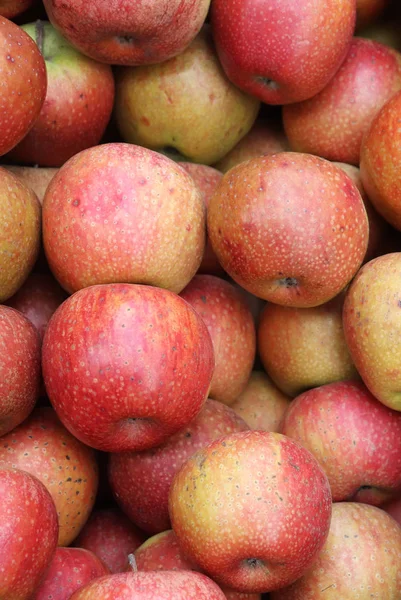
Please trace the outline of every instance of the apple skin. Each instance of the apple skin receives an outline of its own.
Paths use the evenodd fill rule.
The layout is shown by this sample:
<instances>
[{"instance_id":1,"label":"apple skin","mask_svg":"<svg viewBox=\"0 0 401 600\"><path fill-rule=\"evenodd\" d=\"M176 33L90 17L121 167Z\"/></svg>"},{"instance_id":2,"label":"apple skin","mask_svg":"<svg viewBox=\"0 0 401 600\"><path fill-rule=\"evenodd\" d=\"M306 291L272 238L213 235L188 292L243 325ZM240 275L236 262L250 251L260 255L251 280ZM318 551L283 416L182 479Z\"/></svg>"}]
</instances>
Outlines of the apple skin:
<instances>
[{"instance_id":1,"label":"apple skin","mask_svg":"<svg viewBox=\"0 0 401 600\"><path fill-rule=\"evenodd\" d=\"M83 55L70 45L50 23L38 20L36 22L23 25L22 29L36 42L44 58L47 72L47 91L45 100L40 113L33 126L22 140L8 155L10 159L18 164L35 164L45 167L59 167L75 154L100 142L111 116L114 100L114 80L111 67L97 62Z\"/></svg>"},{"instance_id":2,"label":"apple skin","mask_svg":"<svg viewBox=\"0 0 401 600\"><path fill-rule=\"evenodd\" d=\"M394 227L401 231L401 176L399 172L399 166L401 159L401 150L399 124L401 117L401 91L395 94L381 109L373 119L363 140L361 148L360 170L363 185L372 203L378 212Z\"/></svg>"},{"instance_id":3,"label":"apple skin","mask_svg":"<svg viewBox=\"0 0 401 600\"><path fill-rule=\"evenodd\" d=\"M17 165L5 164L0 166L6 169L15 175L29 188L35 193L41 205L42 205L45 192L51 180L58 170L57 168L35 167Z\"/></svg>"},{"instance_id":4,"label":"apple skin","mask_svg":"<svg viewBox=\"0 0 401 600\"><path fill-rule=\"evenodd\" d=\"M203 574L189 571L166 571L162 572L147 572L121 573L103 577L92 582L71 596L70 600L98 600L103 597L112 600L159 600L163 597L163 600L226 600L224 594L214 582Z\"/></svg>"},{"instance_id":5,"label":"apple skin","mask_svg":"<svg viewBox=\"0 0 401 600\"><path fill-rule=\"evenodd\" d=\"M41 213L40 204L34 192L25 185L16 176L5 169L0 168L0 300L0 304L9 299L19 289L28 276L34 265L39 253L41 237Z\"/></svg>"},{"instance_id":6,"label":"apple skin","mask_svg":"<svg viewBox=\"0 0 401 600\"><path fill-rule=\"evenodd\" d=\"M368 242L368 221L365 208L359 192L352 180L339 168L325 160L308 154L285 152L252 159L233 168L225 174L209 205L207 219L209 238L220 263L229 275L246 290L263 299L279 304L303 308L316 306L328 301L342 291L357 271L365 255ZM323 201L330 196L330 203Z\"/></svg>"},{"instance_id":7,"label":"apple skin","mask_svg":"<svg viewBox=\"0 0 401 600\"><path fill-rule=\"evenodd\" d=\"M375 398L361 382L347 382L343 381L325 385L305 392L294 399L284 416L281 429L282 433L296 440L312 453L322 466L329 480L333 501L350 500L375 505L379 505L396 494L401 488L401 414L386 407Z\"/></svg>"},{"instance_id":8,"label":"apple skin","mask_svg":"<svg viewBox=\"0 0 401 600\"><path fill-rule=\"evenodd\" d=\"M2 499L0 506L0 597L5 599L20 600L30 600L33 593L40 583L53 556L57 546L58 526L57 515L53 500L43 484L35 477L24 471L16 469L6 469L0 468L0 495Z\"/></svg>"},{"instance_id":9,"label":"apple skin","mask_svg":"<svg viewBox=\"0 0 401 600\"><path fill-rule=\"evenodd\" d=\"M278 432L283 414L290 404L291 398L284 394L276 387L265 373L261 371L253 371L250 376L245 388L231 406L231 407L249 426L253 430L258 430Z\"/></svg>"},{"instance_id":10,"label":"apple skin","mask_svg":"<svg viewBox=\"0 0 401 600\"><path fill-rule=\"evenodd\" d=\"M211 8L211 19L214 37L219 58L228 77L237 86L268 104L286 104L307 99L321 91L335 74L345 57L354 31L356 15L356 0L327 0L318 6L306 0L271 0L267 3L256 0L213 0Z\"/></svg>"},{"instance_id":11,"label":"apple skin","mask_svg":"<svg viewBox=\"0 0 401 600\"><path fill-rule=\"evenodd\" d=\"M197 312L201 316L207 327L213 343L215 362L215 367L210 388L209 394L213 399L228 405L232 404L245 387L251 373L255 358L256 348L256 334L253 316L241 293L229 282L212 275L196 275L180 294Z\"/></svg>"},{"instance_id":12,"label":"apple skin","mask_svg":"<svg viewBox=\"0 0 401 600\"><path fill-rule=\"evenodd\" d=\"M48 187L43 203L43 242L50 268L62 286L70 293L91 285L116 282L141 283L166 288L179 293L196 273L202 259L205 243L205 207L201 195L192 178L172 160L148 149L124 143L110 143L84 150L73 157L59 170Z\"/></svg>"},{"instance_id":13,"label":"apple skin","mask_svg":"<svg viewBox=\"0 0 401 600\"><path fill-rule=\"evenodd\" d=\"M352 359L364 383L378 400L390 408L401 411L401 374L399 362L401 331L401 298L400 287L401 253L395 252L378 257L365 264L360 270L347 291L343 311L343 322L345 337Z\"/></svg>"},{"instance_id":14,"label":"apple skin","mask_svg":"<svg viewBox=\"0 0 401 600\"><path fill-rule=\"evenodd\" d=\"M258 350L263 366L273 381L282 392L293 397L308 389L341 380L360 378L352 361L345 339L342 321L342 312L345 294L341 293L330 301L317 307L302 309L267 303L261 315L258 330Z\"/></svg>"},{"instance_id":15,"label":"apple skin","mask_svg":"<svg viewBox=\"0 0 401 600\"><path fill-rule=\"evenodd\" d=\"M7 19L11 19L19 15L32 6L37 0L0 0L0 15L7 18Z\"/></svg>"},{"instance_id":16,"label":"apple skin","mask_svg":"<svg viewBox=\"0 0 401 600\"><path fill-rule=\"evenodd\" d=\"M301 576L313 561L327 537L331 513L331 495L327 477L311 453L289 438L274 432L248 431L221 437L193 455L181 468L170 487L169 506L172 527L185 554L218 583L239 591L250 593L265 592L288 585Z\"/></svg>"},{"instance_id":17,"label":"apple skin","mask_svg":"<svg viewBox=\"0 0 401 600\"><path fill-rule=\"evenodd\" d=\"M168 507L168 497L171 484L176 473L188 458L214 440L233 432L245 431L249 429L248 425L230 408L215 400L208 399L199 413L187 426L170 438L162 445L145 452L124 452L111 454L109 458L109 480L115 499L132 522L145 531L152 534L171 528Z\"/></svg>"},{"instance_id":18,"label":"apple skin","mask_svg":"<svg viewBox=\"0 0 401 600\"><path fill-rule=\"evenodd\" d=\"M382 510L372 506L350 502L333 504L331 525L327 540L311 568L296 582L289 587L271 594L271 600L342 600L358 598L362 600L377 598L389 600L397 600L401 593L401 571L400 566L401 544L401 529L394 520Z\"/></svg>"},{"instance_id":19,"label":"apple skin","mask_svg":"<svg viewBox=\"0 0 401 600\"><path fill-rule=\"evenodd\" d=\"M107 566L111 573L124 572L127 562L127 558L129 554L134 552L142 543L145 537L128 518L115 508L111 508L93 511L74 543L76 547L83 548L95 554Z\"/></svg>"},{"instance_id":20,"label":"apple skin","mask_svg":"<svg viewBox=\"0 0 401 600\"><path fill-rule=\"evenodd\" d=\"M108 452L148 449L161 444L169 437L184 427L198 414L207 398L214 367L213 345L206 326L201 318L189 304L172 292L151 286L127 284L108 284L88 287L74 294L59 307L49 322L43 341L42 366L45 385L51 402L64 425L80 440L90 446Z\"/></svg>"},{"instance_id":21,"label":"apple skin","mask_svg":"<svg viewBox=\"0 0 401 600\"><path fill-rule=\"evenodd\" d=\"M19 26L0 15L0 68L3 83L1 87L0 100L1 109L0 116L0 129L1 133L0 150L0 156L5 154L13 148L28 132L33 125L39 114L45 99L47 86L47 78L45 62L38 48L31 38Z\"/></svg>"},{"instance_id":22,"label":"apple skin","mask_svg":"<svg viewBox=\"0 0 401 600\"><path fill-rule=\"evenodd\" d=\"M260 102L255 98L241 91L227 79L218 60L209 28L205 27L182 54L162 64L132 68L121 68L116 71L116 90L115 117L118 129L124 141L143 146L159 151L174 151L182 160L211 165L226 155L251 128L259 112Z\"/></svg>"},{"instance_id":23,"label":"apple skin","mask_svg":"<svg viewBox=\"0 0 401 600\"><path fill-rule=\"evenodd\" d=\"M401 54L393 49L374 41L361 38L354 38L344 61L335 75L322 91L310 99L284 107L283 112L283 124L292 150L311 153L330 160L359 165L362 140L373 118L384 104L397 92L401 89Z\"/></svg>"},{"instance_id":24,"label":"apple skin","mask_svg":"<svg viewBox=\"0 0 401 600\"><path fill-rule=\"evenodd\" d=\"M39 396L41 376L41 359L39 335L30 321L18 311L0 304L0 436L4 436L25 420L32 411Z\"/></svg>"},{"instance_id":25,"label":"apple skin","mask_svg":"<svg viewBox=\"0 0 401 600\"><path fill-rule=\"evenodd\" d=\"M68 433L59 421L51 407L37 407L22 424L1 438L0 449L0 468L9 468L14 466L35 475L46 487L53 498L57 511L59 523L59 534L58 545L63 546L69 545L79 533L90 514L95 501L98 484L98 470L94 452L85 446Z\"/></svg>"},{"instance_id":26,"label":"apple skin","mask_svg":"<svg viewBox=\"0 0 401 600\"><path fill-rule=\"evenodd\" d=\"M35 594L33 595L31 600L47 600L50 598L53 600L69 600L72 594L94 579L109 574L109 570L97 556L87 550L79 548L70 548L58 547L56 550L45 577Z\"/></svg>"},{"instance_id":27,"label":"apple skin","mask_svg":"<svg viewBox=\"0 0 401 600\"><path fill-rule=\"evenodd\" d=\"M130 0L97 0L95 12L84 0L66 0L61 3L56 0L44 0L44 5L50 20L71 43L82 52L100 62L130 66L160 63L183 52L202 27L209 9L210 0L192 0L184 2L180 0L146 0L140 3Z\"/></svg>"}]
</instances>

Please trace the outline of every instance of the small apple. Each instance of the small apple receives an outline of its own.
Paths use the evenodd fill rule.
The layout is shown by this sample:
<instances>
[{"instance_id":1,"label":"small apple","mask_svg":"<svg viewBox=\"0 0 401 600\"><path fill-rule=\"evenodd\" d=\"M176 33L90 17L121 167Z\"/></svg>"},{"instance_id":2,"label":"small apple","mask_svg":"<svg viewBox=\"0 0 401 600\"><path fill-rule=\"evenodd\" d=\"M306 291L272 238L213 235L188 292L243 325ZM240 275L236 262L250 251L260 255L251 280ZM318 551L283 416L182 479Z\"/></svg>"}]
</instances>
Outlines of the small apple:
<instances>
[{"instance_id":1,"label":"small apple","mask_svg":"<svg viewBox=\"0 0 401 600\"><path fill-rule=\"evenodd\" d=\"M7 18L7 19L11 19L19 15L32 6L37 0L0 0L0 15Z\"/></svg>"},{"instance_id":2,"label":"small apple","mask_svg":"<svg viewBox=\"0 0 401 600\"><path fill-rule=\"evenodd\" d=\"M10 171L20 179L21 179L23 183L34 191L41 205L42 205L44 196L47 188L51 180L58 170L57 168L35 167L23 166L17 165L5 164L0 166Z\"/></svg>"}]
</instances>

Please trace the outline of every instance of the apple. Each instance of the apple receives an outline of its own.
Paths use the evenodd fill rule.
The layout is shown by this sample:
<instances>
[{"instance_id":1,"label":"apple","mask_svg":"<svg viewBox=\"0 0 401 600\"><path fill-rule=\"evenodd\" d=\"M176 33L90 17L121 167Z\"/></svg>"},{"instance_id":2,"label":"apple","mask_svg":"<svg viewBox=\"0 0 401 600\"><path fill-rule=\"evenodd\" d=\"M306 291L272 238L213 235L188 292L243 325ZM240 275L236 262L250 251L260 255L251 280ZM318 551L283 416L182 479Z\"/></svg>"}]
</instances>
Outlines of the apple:
<instances>
[{"instance_id":1,"label":"apple","mask_svg":"<svg viewBox=\"0 0 401 600\"><path fill-rule=\"evenodd\" d=\"M206 211L211 197L216 189L222 178L222 173L211 166L200 164L181 161L180 166L186 170L193 179L198 188L201 193L206 209ZM205 274L210 274L220 276L224 275L224 271L218 261L209 241L207 239L203 257L200 265L198 269L198 273Z\"/></svg>"},{"instance_id":2,"label":"apple","mask_svg":"<svg viewBox=\"0 0 401 600\"><path fill-rule=\"evenodd\" d=\"M343 61L349 47L355 26L356 12L356 0L327 0L318 4L312 3L308 0L270 0L264 3L257 0L213 0L211 8L211 19L214 37L219 58L228 77L237 86L268 104L286 104L311 98L323 89L333 77Z\"/></svg>"},{"instance_id":3,"label":"apple","mask_svg":"<svg viewBox=\"0 0 401 600\"><path fill-rule=\"evenodd\" d=\"M111 67L97 62L79 52L48 22L37 20L36 22L23 25L22 29L35 41L45 61L47 72L47 89L46 98L40 113L33 126L22 140L9 154L9 158L19 164L37 164L43 167L59 167L75 154L100 142L111 116L114 100L114 80Z\"/></svg>"},{"instance_id":4,"label":"apple","mask_svg":"<svg viewBox=\"0 0 401 600\"><path fill-rule=\"evenodd\" d=\"M359 165L362 140L373 118L380 109L401 87L401 54L393 49L374 41L361 38L354 38L344 61L335 75L322 91L310 99L283 107L283 123L292 151L308 152L330 160Z\"/></svg>"},{"instance_id":5,"label":"apple","mask_svg":"<svg viewBox=\"0 0 401 600\"><path fill-rule=\"evenodd\" d=\"M292 152L284 152L268 156L255 158L238 165L225 174L209 205L207 219L209 238L220 263L227 272L237 283L256 296L278 304L305 308L323 304L341 292L359 269L366 252L368 241L368 221L365 208L359 192L352 180L339 168L325 160L311 155Z\"/></svg>"},{"instance_id":6,"label":"apple","mask_svg":"<svg viewBox=\"0 0 401 600\"><path fill-rule=\"evenodd\" d=\"M103 562L95 555L87 550L79 548L70 548L58 547L56 550L52 560L44 578L35 594L32 596L31 600L69 600L72 594L94 579L109 574L109 570Z\"/></svg>"},{"instance_id":7,"label":"apple","mask_svg":"<svg viewBox=\"0 0 401 600\"><path fill-rule=\"evenodd\" d=\"M35 477L24 471L9 468L5 469L0 468L0 496L2 500L0 504L0 597L4 599L30 600L46 571L56 549L57 544L58 528L57 515L53 500L43 484Z\"/></svg>"},{"instance_id":8,"label":"apple","mask_svg":"<svg viewBox=\"0 0 401 600\"><path fill-rule=\"evenodd\" d=\"M0 166L10 171L20 179L28 187L34 191L41 205L42 205L45 192L51 180L58 170L57 168L35 167L7 164L5 164Z\"/></svg>"},{"instance_id":9,"label":"apple","mask_svg":"<svg viewBox=\"0 0 401 600\"><path fill-rule=\"evenodd\" d=\"M291 398L281 392L264 372L256 370L252 372L245 388L230 407L248 424L251 429L267 431L278 432L283 415L290 403Z\"/></svg>"},{"instance_id":10,"label":"apple","mask_svg":"<svg viewBox=\"0 0 401 600\"><path fill-rule=\"evenodd\" d=\"M30 321L23 315L15 309L0 305L0 415L0 436L4 436L25 420L32 411L39 396L39 392L41 376L41 359L39 335Z\"/></svg>"},{"instance_id":11,"label":"apple","mask_svg":"<svg viewBox=\"0 0 401 600\"><path fill-rule=\"evenodd\" d=\"M257 431L228 434L213 442L187 460L176 475L170 488L169 507L172 526L184 553L219 584L247 593L266 592L288 585L301 576L314 560L327 537L331 514L331 495L327 478L317 461L309 452L293 440L277 433Z\"/></svg>"},{"instance_id":12,"label":"apple","mask_svg":"<svg viewBox=\"0 0 401 600\"><path fill-rule=\"evenodd\" d=\"M134 0L120 0L116 5L105 0L97 0L95 10L89 5L76 0L65 0L61 3L56 0L44 0L44 5L50 20L73 45L85 54L101 62L131 66L160 63L183 52L202 27L209 9L210 0L193 0L186 2L179 0L149 0L139 3Z\"/></svg>"},{"instance_id":13,"label":"apple","mask_svg":"<svg viewBox=\"0 0 401 600\"><path fill-rule=\"evenodd\" d=\"M161 64L131 68L119 68L116 73L116 90L115 117L120 134L125 141L157 150L178 154L181 160L211 165L226 155L251 128L258 114L260 103L257 99L241 91L227 79L217 58L209 29L205 27L183 53Z\"/></svg>"},{"instance_id":14,"label":"apple","mask_svg":"<svg viewBox=\"0 0 401 600\"><path fill-rule=\"evenodd\" d=\"M329 480L333 501L351 500L374 505L379 505L396 494L401 487L401 414L384 406L371 394L361 382L347 382L343 381L325 385L305 392L294 399L284 415L281 428L282 433L294 439L311 452L322 466Z\"/></svg>"},{"instance_id":15,"label":"apple","mask_svg":"<svg viewBox=\"0 0 401 600\"><path fill-rule=\"evenodd\" d=\"M50 274L33 272L29 275L27 279L17 292L7 301L7 305L17 310L26 316L35 327L39 334L42 342L47 324L50 318L57 308L67 297L64 291Z\"/></svg>"},{"instance_id":16,"label":"apple","mask_svg":"<svg viewBox=\"0 0 401 600\"><path fill-rule=\"evenodd\" d=\"M256 121L250 131L235 145L235 147L213 166L224 174L233 167L249 159L264 155L268 155L289 150L288 141L283 130L282 122L271 118Z\"/></svg>"},{"instance_id":17,"label":"apple","mask_svg":"<svg viewBox=\"0 0 401 600\"><path fill-rule=\"evenodd\" d=\"M101 577L85 586L71 596L70 600L98 600L103 597L112 600L159 600L163 597L163 600L226 600L224 594L214 582L203 574L189 571L170 571L158 572L149 572L122 573Z\"/></svg>"},{"instance_id":18,"label":"apple","mask_svg":"<svg viewBox=\"0 0 401 600\"><path fill-rule=\"evenodd\" d=\"M29 8L34 4L36 0L0 0L0 15L7 18L7 19L11 19L19 15Z\"/></svg>"},{"instance_id":19,"label":"apple","mask_svg":"<svg viewBox=\"0 0 401 600\"><path fill-rule=\"evenodd\" d=\"M39 253L41 234L41 211L39 202L34 192L25 185L14 175L5 169L0 168L0 296L0 303L3 303L19 289L28 276L34 265Z\"/></svg>"},{"instance_id":20,"label":"apple","mask_svg":"<svg viewBox=\"0 0 401 600\"><path fill-rule=\"evenodd\" d=\"M98 469L94 453L71 435L61 424L51 407L37 407L23 423L0 439L0 468L16 467L34 475L46 486L54 501L57 511L59 523L59 546L67 546L72 542L82 528L90 514L95 501L98 483Z\"/></svg>"},{"instance_id":21,"label":"apple","mask_svg":"<svg viewBox=\"0 0 401 600\"><path fill-rule=\"evenodd\" d=\"M356 0L357 20L357 29L370 23L374 24L378 19L377 19L389 3L389 0Z\"/></svg>"},{"instance_id":22,"label":"apple","mask_svg":"<svg viewBox=\"0 0 401 600\"><path fill-rule=\"evenodd\" d=\"M286 589L278 590L271 595L271 600L313 600L364 599L379 598L389 600L395 600L401 596L401 571L400 566L401 544L401 529L393 519L380 509L372 506L350 502L333 504L331 525L327 541L311 568L297 581Z\"/></svg>"},{"instance_id":23,"label":"apple","mask_svg":"<svg viewBox=\"0 0 401 600\"><path fill-rule=\"evenodd\" d=\"M43 202L43 242L50 268L62 286L70 293L91 285L116 282L139 283L163 287L179 293L196 273L203 256L205 241L205 207L201 195L192 178L178 165L166 157L147 149L125 143L109 143L81 151L63 165L50 183Z\"/></svg>"},{"instance_id":24,"label":"apple","mask_svg":"<svg viewBox=\"0 0 401 600\"><path fill-rule=\"evenodd\" d=\"M1 133L0 150L0 156L11 150L28 132L33 125L39 114L45 99L47 86L47 79L45 62L37 46L27 33L14 23L0 15L0 71L2 75L2 84L0 94L0 129Z\"/></svg>"},{"instance_id":25,"label":"apple","mask_svg":"<svg viewBox=\"0 0 401 600\"><path fill-rule=\"evenodd\" d=\"M169 437L165 443L147 451L112 453L109 458L109 480L115 499L132 522L146 532L153 534L170 528L170 521L168 509L168 499L171 483L176 473L188 458L212 441L230 433L248 430L247 424L230 408L217 401L208 398L196 418L173 436Z\"/></svg>"},{"instance_id":26,"label":"apple","mask_svg":"<svg viewBox=\"0 0 401 600\"><path fill-rule=\"evenodd\" d=\"M399 230L401 229L401 178L398 167L401 159L401 133L398 129L401 116L401 91L395 94L379 111L372 121L362 143L360 165L362 183L372 203L376 209L391 225Z\"/></svg>"},{"instance_id":27,"label":"apple","mask_svg":"<svg viewBox=\"0 0 401 600\"><path fill-rule=\"evenodd\" d=\"M352 361L345 339L342 321L342 312L345 294L341 293L330 301L319 306L310 308L296 308L267 303L261 315L258 330L258 350L263 366L277 387L284 393L293 397L308 389L341 380L360 378Z\"/></svg>"},{"instance_id":28,"label":"apple","mask_svg":"<svg viewBox=\"0 0 401 600\"><path fill-rule=\"evenodd\" d=\"M240 293L227 281L212 275L196 275L179 295L190 304L198 313L206 324L212 340L215 359L215 367L209 393L212 398L228 405L232 404L245 387L250 375L255 358L256 346L256 334L253 316L247 304Z\"/></svg>"},{"instance_id":29,"label":"apple","mask_svg":"<svg viewBox=\"0 0 401 600\"><path fill-rule=\"evenodd\" d=\"M206 326L201 318L189 304L172 292L151 286L127 284L107 284L88 287L76 293L65 301L53 315L47 327L43 342L42 363L44 380L49 398L64 425L81 441L97 449L109 452L132 450L144 450L159 445L188 424L200 411L207 397L214 368L213 346Z\"/></svg>"},{"instance_id":30,"label":"apple","mask_svg":"<svg viewBox=\"0 0 401 600\"><path fill-rule=\"evenodd\" d=\"M134 552L144 541L144 536L129 519L116 508L94 510L78 536L74 541L74 545L79 548L83 548L95 554L107 566L111 573L115 573L124 571L127 563L127 558L129 554Z\"/></svg>"},{"instance_id":31,"label":"apple","mask_svg":"<svg viewBox=\"0 0 401 600\"><path fill-rule=\"evenodd\" d=\"M352 359L365 384L377 399L390 408L401 411L401 373L399 359L401 332L401 289L400 285L401 261L401 252L394 252L376 258L363 265L347 291L343 312L343 321L345 337Z\"/></svg>"}]
</instances>

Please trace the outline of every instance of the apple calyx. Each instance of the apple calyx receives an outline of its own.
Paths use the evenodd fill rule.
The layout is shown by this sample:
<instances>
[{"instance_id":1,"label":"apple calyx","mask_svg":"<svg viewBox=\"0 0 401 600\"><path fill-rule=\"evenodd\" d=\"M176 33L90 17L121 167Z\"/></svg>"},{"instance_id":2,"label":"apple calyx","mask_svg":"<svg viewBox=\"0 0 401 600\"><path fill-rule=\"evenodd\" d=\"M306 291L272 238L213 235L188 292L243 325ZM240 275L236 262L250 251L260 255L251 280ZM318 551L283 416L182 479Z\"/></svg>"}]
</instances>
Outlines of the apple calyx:
<instances>
[{"instance_id":1,"label":"apple calyx","mask_svg":"<svg viewBox=\"0 0 401 600\"><path fill-rule=\"evenodd\" d=\"M278 90L279 86L278 82L267 77L260 75L258 75L254 77L254 81L259 84L265 87L275 91Z\"/></svg>"},{"instance_id":2,"label":"apple calyx","mask_svg":"<svg viewBox=\"0 0 401 600\"><path fill-rule=\"evenodd\" d=\"M40 52L43 57L44 49L44 23L42 20L38 19L35 24L35 40Z\"/></svg>"},{"instance_id":3,"label":"apple calyx","mask_svg":"<svg viewBox=\"0 0 401 600\"><path fill-rule=\"evenodd\" d=\"M128 556L128 562L131 569L134 573L138 572L138 569L136 560L134 554L130 553Z\"/></svg>"},{"instance_id":4,"label":"apple calyx","mask_svg":"<svg viewBox=\"0 0 401 600\"><path fill-rule=\"evenodd\" d=\"M251 568L254 569L264 567L262 568L267 569L266 564L262 560L255 558L249 558L244 561L246 566Z\"/></svg>"},{"instance_id":5,"label":"apple calyx","mask_svg":"<svg viewBox=\"0 0 401 600\"><path fill-rule=\"evenodd\" d=\"M284 278L278 279L278 284L281 286L289 288L297 286L299 282L298 281L295 277L286 277Z\"/></svg>"},{"instance_id":6,"label":"apple calyx","mask_svg":"<svg viewBox=\"0 0 401 600\"><path fill-rule=\"evenodd\" d=\"M135 41L133 36L128 34L126 35L117 35L115 39L122 45L133 45L134 41Z\"/></svg>"}]
</instances>

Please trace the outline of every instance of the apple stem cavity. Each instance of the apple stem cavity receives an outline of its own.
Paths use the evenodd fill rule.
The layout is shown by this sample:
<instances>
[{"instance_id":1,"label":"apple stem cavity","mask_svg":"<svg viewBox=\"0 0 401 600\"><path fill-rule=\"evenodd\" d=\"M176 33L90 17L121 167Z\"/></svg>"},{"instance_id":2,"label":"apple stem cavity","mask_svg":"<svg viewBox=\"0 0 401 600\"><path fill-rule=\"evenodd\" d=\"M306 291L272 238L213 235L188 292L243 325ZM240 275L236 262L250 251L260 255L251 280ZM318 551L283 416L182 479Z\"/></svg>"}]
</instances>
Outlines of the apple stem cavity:
<instances>
[{"instance_id":1,"label":"apple stem cavity","mask_svg":"<svg viewBox=\"0 0 401 600\"><path fill-rule=\"evenodd\" d=\"M35 40L40 52L43 57L44 45L44 23L42 20L38 19L35 24Z\"/></svg>"},{"instance_id":2,"label":"apple stem cavity","mask_svg":"<svg viewBox=\"0 0 401 600\"><path fill-rule=\"evenodd\" d=\"M128 555L128 559L129 565L131 569L134 573L138 572L138 569L136 560L134 554L132 554L132 553Z\"/></svg>"}]
</instances>

